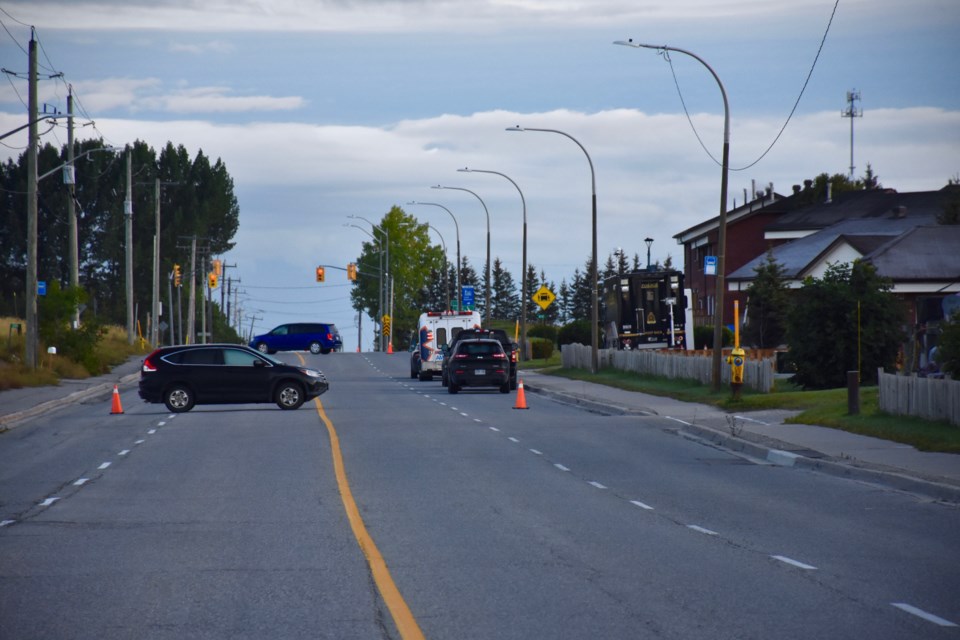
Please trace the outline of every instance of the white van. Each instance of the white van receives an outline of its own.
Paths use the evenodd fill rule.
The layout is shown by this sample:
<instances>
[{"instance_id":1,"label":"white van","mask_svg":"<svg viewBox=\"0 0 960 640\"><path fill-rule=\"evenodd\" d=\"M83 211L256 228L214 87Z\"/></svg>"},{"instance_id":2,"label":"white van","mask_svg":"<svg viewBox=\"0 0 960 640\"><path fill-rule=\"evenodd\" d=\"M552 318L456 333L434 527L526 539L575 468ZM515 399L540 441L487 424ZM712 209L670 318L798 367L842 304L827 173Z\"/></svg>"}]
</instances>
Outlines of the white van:
<instances>
[{"instance_id":1,"label":"white van","mask_svg":"<svg viewBox=\"0 0 960 640\"><path fill-rule=\"evenodd\" d=\"M480 328L481 324L480 314L476 311L444 312L427 312L420 315L418 326L417 345L419 352L418 378L422 381L431 380L434 374L440 375L444 355L442 348L450 343L460 330L467 328Z\"/></svg>"}]
</instances>

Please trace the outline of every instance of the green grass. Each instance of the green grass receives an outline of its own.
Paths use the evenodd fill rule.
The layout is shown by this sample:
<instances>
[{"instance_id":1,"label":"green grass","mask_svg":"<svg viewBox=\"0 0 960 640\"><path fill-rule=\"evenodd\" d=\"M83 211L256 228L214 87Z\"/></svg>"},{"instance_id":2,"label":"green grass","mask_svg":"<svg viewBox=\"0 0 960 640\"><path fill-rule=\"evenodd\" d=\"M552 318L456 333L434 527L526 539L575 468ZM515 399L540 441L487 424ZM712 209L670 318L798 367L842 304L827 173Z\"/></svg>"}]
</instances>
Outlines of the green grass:
<instances>
[{"instance_id":1,"label":"green grass","mask_svg":"<svg viewBox=\"0 0 960 640\"><path fill-rule=\"evenodd\" d=\"M25 324L22 319L8 318L0 318L0 330L4 330L4 337L0 346L0 391L8 389L52 385L58 384L61 379L82 379L108 372L111 367L123 363L131 356L150 352L149 346L141 346L139 340L133 345L127 345L125 329L118 327L107 327L106 333L98 343L96 349L98 360L103 366L105 370L90 372L80 364L61 355L55 355L47 353L46 345L40 344L37 369L31 369L23 364L25 348L25 336L9 332L10 322Z\"/></svg>"},{"instance_id":2,"label":"green grass","mask_svg":"<svg viewBox=\"0 0 960 640\"><path fill-rule=\"evenodd\" d=\"M777 382L779 389L767 394L744 390L741 399L734 400L729 388L715 394L709 386L694 382L638 375L606 368L595 374L583 369L562 369L558 362L541 369L541 373L602 384L630 391L634 391L686 401L713 405L729 411L740 412L767 409L785 409L801 411L798 415L786 421L790 423L818 425L911 445L919 450L960 454L960 428L943 421L929 421L914 417L889 415L878 411L878 389L874 387L862 387L860 393L860 415L848 415L847 389L805 391L788 383ZM533 369L534 361L521 364Z\"/></svg>"}]
</instances>

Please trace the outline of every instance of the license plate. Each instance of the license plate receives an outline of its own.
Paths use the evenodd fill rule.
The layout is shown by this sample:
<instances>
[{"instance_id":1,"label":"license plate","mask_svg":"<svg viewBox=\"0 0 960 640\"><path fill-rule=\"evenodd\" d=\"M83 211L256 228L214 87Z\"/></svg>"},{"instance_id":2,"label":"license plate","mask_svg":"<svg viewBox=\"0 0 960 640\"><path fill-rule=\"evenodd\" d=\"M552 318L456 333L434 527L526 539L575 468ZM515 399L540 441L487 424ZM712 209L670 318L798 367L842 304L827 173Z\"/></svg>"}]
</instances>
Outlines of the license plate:
<instances>
[{"instance_id":1,"label":"license plate","mask_svg":"<svg viewBox=\"0 0 960 640\"><path fill-rule=\"evenodd\" d=\"M475 375L481 376L485 375L486 372L485 369L476 369L475 371Z\"/></svg>"}]
</instances>

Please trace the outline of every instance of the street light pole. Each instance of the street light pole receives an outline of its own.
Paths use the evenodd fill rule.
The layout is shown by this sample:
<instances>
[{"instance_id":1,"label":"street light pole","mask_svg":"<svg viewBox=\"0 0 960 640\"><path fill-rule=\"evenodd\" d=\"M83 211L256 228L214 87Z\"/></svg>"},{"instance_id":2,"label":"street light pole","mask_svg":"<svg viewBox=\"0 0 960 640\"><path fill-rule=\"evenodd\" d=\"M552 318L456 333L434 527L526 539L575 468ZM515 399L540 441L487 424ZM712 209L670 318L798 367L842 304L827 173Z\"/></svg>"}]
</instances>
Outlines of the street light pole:
<instances>
[{"instance_id":1,"label":"street light pole","mask_svg":"<svg viewBox=\"0 0 960 640\"><path fill-rule=\"evenodd\" d=\"M724 313L726 232L727 220L727 199L729 164L730 128L730 115L728 99L725 89L717 74L707 62L692 52L679 48L662 45L635 43L630 39L626 41L617 41L613 44L652 49L662 52L675 51L692 57L705 66L717 82L722 96L725 116L724 123L720 204L718 223L718 247L713 336L712 387L713 392L720 392L721 384L722 329Z\"/></svg>"},{"instance_id":2,"label":"street light pole","mask_svg":"<svg viewBox=\"0 0 960 640\"><path fill-rule=\"evenodd\" d=\"M508 180L517 190L520 196L522 205L522 219L523 223L522 232L522 263L521 296L520 341L520 360L523 361L527 359L526 348L526 315L527 291L527 215L525 199L522 191L515 181L505 174L497 171L489 170L472 169L465 167L456 171L461 172L471 172L484 173L498 175Z\"/></svg>"},{"instance_id":3,"label":"street light pole","mask_svg":"<svg viewBox=\"0 0 960 640\"><path fill-rule=\"evenodd\" d=\"M462 311L461 292L461 263L460 242L459 229L457 221L454 215L449 209L439 203L413 201L406 204L411 205L426 205L439 207L443 209L450 215L454 222L456 232L457 266L455 271L456 275L457 295L457 310Z\"/></svg>"},{"instance_id":4,"label":"street light pole","mask_svg":"<svg viewBox=\"0 0 960 640\"><path fill-rule=\"evenodd\" d=\"M562 135L573 141L585 154L590 168L591 176L592 216L592 238L591 271L590 277L591 281L591 373L597 373L599 369L599 319L597 245L597 206L595 172L591 157L583 145L571 135L559 130L516 126L507 129L507 131L523 131L549 132Z\"/></svg>"},{"instance_id":5,"label":"street light pole","mask_svg":"<svg viewBox=\"0 0 960 640\"><path fill-rule=\"evenodd\" d=\"M465 191L476 197L480 202L484 209L486 216L487 233L486 240L486 261L485 278L486 282L485 293L485 322L489 328L490 318L490 306L491 302L490 298L491 276L491 237L489 212L482 198L474 192L465 188L436 185L430 188Z\"/></svg>"}]
</instances>

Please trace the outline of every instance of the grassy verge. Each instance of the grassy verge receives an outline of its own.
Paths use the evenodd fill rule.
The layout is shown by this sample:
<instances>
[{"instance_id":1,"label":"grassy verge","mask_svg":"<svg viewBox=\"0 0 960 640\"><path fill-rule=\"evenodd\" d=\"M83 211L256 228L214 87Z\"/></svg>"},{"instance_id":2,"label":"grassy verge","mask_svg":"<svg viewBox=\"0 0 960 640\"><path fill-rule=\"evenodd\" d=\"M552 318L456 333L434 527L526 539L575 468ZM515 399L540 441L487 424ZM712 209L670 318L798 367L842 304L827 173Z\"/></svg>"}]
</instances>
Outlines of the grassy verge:
<instances>
[{"instance_id":1,"label":"grassy verge","mask_svg":"<svg viewBox=\"0 0 960 640\"><path fill-rule=\"evenodd\" d=\"M627 390L717 406L726 410L740 412L765 409L787 409L801 411L787 422L818 425L911 445L920 450L960 454L960 428L945 422L935 422L912 417L885 414L878 410L878 391L876 387L861 387L859 416L848 415L847 389L805 391L786 383L778 383L779 389L767 394L744 391L741 400L733 400L729 389L714 394L708 386L689 381L643 376L605 368L595 375L584 369L562 369L556 364L541 365L541 373L603 384ZM531 361L522 365L532 369L536 363Z\"/></svg>"},{"instance_id":2,"label":"grassy verge","mask_svg":"<svg viewBox=\"0 0 960 640\"><path fill-rule=\"evenodd\" d=\"M109 371L113 367L126 361L129 357L146 353L150 347L140 348L138 340L134 345L127 345L126 330L119 327L108 327L105 334L96 347L97 358L103 367L102 371L91 372L81 365L61 355L48 353L46 345L40 345L38 368L32 369L23 364L23 356L25 349L25 336L9 332L10 323L20 323L23 327L23 320L12 318L0 318L0 329L4 332L0 349L0 391L8 389L59 384L60 379L83 379Z\"/></svg>"}]
</instances>

